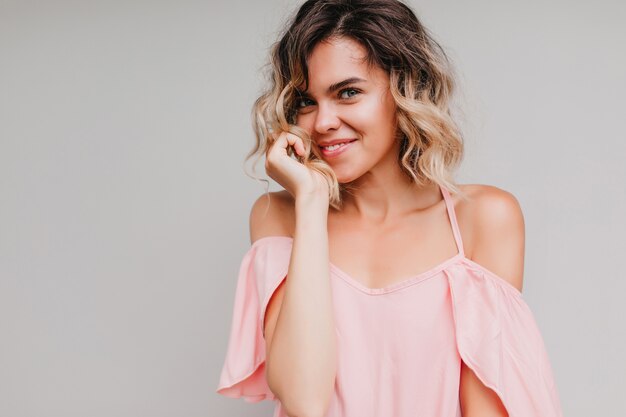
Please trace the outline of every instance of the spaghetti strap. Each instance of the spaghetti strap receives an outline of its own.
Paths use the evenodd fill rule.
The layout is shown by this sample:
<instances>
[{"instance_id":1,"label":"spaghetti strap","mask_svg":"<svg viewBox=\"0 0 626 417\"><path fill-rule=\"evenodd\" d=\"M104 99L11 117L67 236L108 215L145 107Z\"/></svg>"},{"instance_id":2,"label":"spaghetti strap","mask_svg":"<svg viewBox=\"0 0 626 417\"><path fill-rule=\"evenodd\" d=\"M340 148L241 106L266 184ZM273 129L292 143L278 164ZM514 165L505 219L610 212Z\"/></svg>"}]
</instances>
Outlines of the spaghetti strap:
<instances>
[{"instance_id":1,"label":"spaghetti strap","mask_svg":"<svg viewBox=\"0 0 626 417\"><path fill-rule=\"evenodd\" d=\"M456 245L460 256L465 256L464 253L463 244L460 231L457 220L453 202L448 190L444 186L440 185L440 189L445 201L447 211L452 227Z\"/></svg>"}]
</instances>

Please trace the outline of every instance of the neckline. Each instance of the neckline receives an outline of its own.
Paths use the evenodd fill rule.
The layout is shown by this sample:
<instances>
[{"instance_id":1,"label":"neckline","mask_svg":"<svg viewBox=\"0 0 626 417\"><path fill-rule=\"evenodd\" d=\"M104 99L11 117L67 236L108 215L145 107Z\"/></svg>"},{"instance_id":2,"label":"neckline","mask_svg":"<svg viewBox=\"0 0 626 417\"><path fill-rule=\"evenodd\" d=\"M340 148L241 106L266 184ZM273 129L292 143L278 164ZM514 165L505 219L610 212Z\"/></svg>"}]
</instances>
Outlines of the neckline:
<instances>
[{"instance_id":1,"label":"neckline","mask_svg":"<svg viewBox=\"0 0 626 417\"><path fill-rule=\"evenodd\" d=\"M452 199L448 191L445 187L440 185L439 189L445 203L447 215L452 229L455 242L457 249L457 253L432 267L424 271L388 285L382 287L374 288L366 286L336 265L330 262L330 268L345 281L363 292L371 295L386 294L416 284L434 276L458 260L465 258L461 236Z\"/></svg>"},{"instance_id":2,"label":"neckline","mask_svg":"<svg viewBox=\"0 0 626 417\"><path fill-rule=\"evenodd\" d=\"M439 185L439 189L445 202L446 210L453 233L457 249L457 253L429 269L383 287L373 288L366 286L333 263L329 262L330 269L338 276L349 284L363 292L373 295L385 294L391 292L413 285L432 277L460 259L466 259L460 233L453 202L448 190L443 186ZM273 237L281 238L286 238L293 241L293 238L289 236L266 236L254 242Z\"/></svg>"},{"instance_id":3,"label":"neckline","mask_svg":"<svg viewBox=\"0 0 626 417\"><path fill-rule=\"evenodd\" d=\"M480 271L487 277L517 296L522 297L522 292L503 278L491 270L471 259L466 257L463 253L460 252L429 270L395 284L380 288L375 289L364 286L337 267L331 262L329 262L330 267L337 273L336 275L351 284L356 288L368 294L375 295L386 294L417 283L434 276L457 262L461 263ZM269 235L260 238L253 242L249 250L267 241L278 240L288 241L292 245L294 237L281 235Z\"/></svg>"},{"instance_id":4,"label":"neckline","mask_svg":"<svg viewBox=\"0 0 626 417\"><path fill-rule=\"evenodd\" d=\"M372 295L380 295L390 293L421 282L435 276L442 271L459 260L464 258L464 254L458 253L455 255L447 259L435 266L427 270L397 282L387 285L383 287L373 288L366 286L331 262L329 263L330 267L335 273L337 275L349 284L363 292Z\"/></svg>"}]
</instances>

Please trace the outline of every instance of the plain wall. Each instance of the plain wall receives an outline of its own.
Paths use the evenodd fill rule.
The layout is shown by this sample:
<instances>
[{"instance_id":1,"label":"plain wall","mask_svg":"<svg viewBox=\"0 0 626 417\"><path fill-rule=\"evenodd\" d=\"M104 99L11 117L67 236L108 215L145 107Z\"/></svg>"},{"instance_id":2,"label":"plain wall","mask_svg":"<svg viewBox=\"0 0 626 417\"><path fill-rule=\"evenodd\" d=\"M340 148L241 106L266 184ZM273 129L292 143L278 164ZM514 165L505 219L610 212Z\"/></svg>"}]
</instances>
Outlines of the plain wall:
<instances>
[{"instance_id":1,"label":"plain wall","mask_svg":"<svg viewBox=\"0 0 626 417\"><path fill-rule=\"evenodd\" d=\"M227 345L237 273L242 256L249 247L248 216L253 201L264 191L263 185L245 175L242 161L254 142L249 111L263 84L261 68L282 23L300 2L288 1L0 1L0 415L15 417L132 417L271 416L272 402L250 404L215 394ZM409 2L451 57L459 75L467 151L458 182L491 184L513 193L521 203L527 225L524 295L540 326L554 371L564 411L568 417L626 416L624 343L626 339L623 262L626 249L626 135L623 128L626 91L626 5L616 0L593 1L459 2L442 0ZM262 159L256 172L264 176Z\"/></svg>"}]
</instances>

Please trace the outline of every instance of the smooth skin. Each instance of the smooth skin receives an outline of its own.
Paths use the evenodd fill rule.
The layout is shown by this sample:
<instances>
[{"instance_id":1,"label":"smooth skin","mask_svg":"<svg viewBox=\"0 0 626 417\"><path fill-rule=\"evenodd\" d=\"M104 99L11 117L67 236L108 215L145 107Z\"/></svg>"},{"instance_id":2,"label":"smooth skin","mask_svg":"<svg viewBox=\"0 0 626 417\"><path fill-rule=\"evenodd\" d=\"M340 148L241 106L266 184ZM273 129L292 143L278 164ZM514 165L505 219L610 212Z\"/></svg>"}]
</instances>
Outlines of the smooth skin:
<instances>
[{"instance_id":1,"label":"smooth skin","mask_svg":"<svg viewBox=\"0 0 626 417\"><path fill-rule=\"evenodd\" d=\"M396 158L400 145L395 139L395 103L390 95L387 74L378 67L369 68L361 59L366 50L358 43L348 38L337 38L318 44L313 50L309 65L309 89L301 102L296 124L308 131L315 142L340 138L358 139L339 158L327 160L341 182L353 181L358 190L345 196L342 211L328 207L328 189L322 177L288 156L287 147L291 145L300 156L304 150L302 138L283 132L266 156L266 171L286 190L271 193L271 205L264 194L254 203L250 215L251 243L265 236L292 236L294 243L288 278L281 283L269 302L264 323L268 357L266 372L270 385L290 416L323 416L332 394L336 369L333 324L327 263L331 262L367 287L381 288L429 269L458 253L443 200L437 185L418 187L401 172ZM522 291L525 237L524 218L518 201L511 193L489 185L468 184L459 186L471 197L467 202L453 197L466 257L482 265ZM464 417L503 417L508 415L496 393L484 385L470 368L462 362L459 397ZM329 85L356 76L364 81L347 85L336 91L328 91Z\"/></svg>"}]
</instances>

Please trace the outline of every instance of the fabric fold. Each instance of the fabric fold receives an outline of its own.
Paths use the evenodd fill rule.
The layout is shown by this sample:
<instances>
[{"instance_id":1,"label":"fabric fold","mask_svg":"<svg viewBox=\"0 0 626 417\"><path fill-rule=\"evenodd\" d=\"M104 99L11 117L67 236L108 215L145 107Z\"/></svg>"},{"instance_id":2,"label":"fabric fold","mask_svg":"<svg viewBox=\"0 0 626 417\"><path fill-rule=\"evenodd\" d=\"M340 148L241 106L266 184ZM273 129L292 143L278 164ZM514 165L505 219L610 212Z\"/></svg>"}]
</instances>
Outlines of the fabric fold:
<instances>
[{"instance_id":1,"label":"fabric fold","mask_svg":"<svg viewBox=\"0 0 626 417\"><path fill-rule=\"evenodd\" d=\"M532 312L519 290L503 279L468 260L462 264L454 265L445 271L450 288L457 346L461 358L474 372L484 385L496 392L511 417L563 417L556 385L543 339Z\"/></svg>"},{"instance_id":2,"label":"fabric fold","mask_svg":"<svg viewBox=\"0 0 626 417\"><path fill-rule=\"evenodd\" d=\"M287 239L284 244L269 244L271 239L261 238L253 243L242 259L239 270L234 301L231 327L227 350L216 393L233 398L242 398L246 401L254 403L264 400L276 400L275 396L270 390L265 377L265 367L266 351L263 330L263 320L268 302L275 290L287 274L291 248Z\"/></svg>"}]
</instances>

